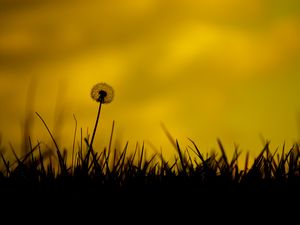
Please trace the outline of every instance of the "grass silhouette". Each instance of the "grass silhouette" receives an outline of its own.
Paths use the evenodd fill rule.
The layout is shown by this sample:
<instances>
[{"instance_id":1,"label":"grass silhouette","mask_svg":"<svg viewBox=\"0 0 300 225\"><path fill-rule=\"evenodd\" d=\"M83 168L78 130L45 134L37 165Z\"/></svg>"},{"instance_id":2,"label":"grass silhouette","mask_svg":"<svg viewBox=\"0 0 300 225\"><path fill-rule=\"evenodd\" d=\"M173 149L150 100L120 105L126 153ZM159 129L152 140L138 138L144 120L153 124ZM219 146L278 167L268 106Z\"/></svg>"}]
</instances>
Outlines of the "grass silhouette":
<instances>
[{"instance_id":1,"label":"grass silhouette","mask_svg":"<svg viewBox=\"0 0 300 225\"><path fill-rule=\"evenodd\" d=\"M229 185L244 186L253 185L257 187L262 187L265 185L270 185L274 188L300 182L300 158L299 145L295 144L286 153L284 147L281 153L278 152L272 153L269 147L269 141L264 147L260 153L255 159L252 165L249 165L247 155L244 167L239 169L238 159L241 153L236 149L232 159L228 159L224 148L220 140L218 140L221 155L214 153L205 156L200 151L194 141L189 139L191 144L184 151L176 139L176 150L174 155L175 163L170 163L164 158L162 154L153 154L150 158L146 158L146 152L144 144L139 147L138 144L132 154L128 154L128 141L122 150L116 149L106 148L99 152L94 151L90 146L88 138L84 138L85 148L81 145L74 157L74 152L72 155L72 161L71 165L67 165L67 153L61 151L42 117L37 113L47 129L54 143L57 161L57 167L50 159L47 164L45 162L47 158L46 154L47 150L43 151L41 143L31 146L27 154L19 157L13 150L15 161L11 162L1 153L2 164L2 168L0 172L0 182L29 182L36 184L51 180L54 182L60 180L64 180L74 182L84 179L101 184L103 187L108 186L121 190L133 186L140 187L170 185L182 186L194 184L198 187L209 185Z\"/></svg>"},{"instance_id":2,"label":"grass silhouette","mask_svg":"<svg viewBox=\"0 0 300 225\"><path fill-rule=\"evenodd\" d=\"M247 153L244 167L240 168L238 161L241 153L236 149L231 160L229 159L220 140L218 140L220 154L214 153L207 155L202 154L193 140L190 140L190 144L184 151L176 139L175 141L174 162L167 161L162 154L154 154L147 158L145 145L137 145L133 151L129 151L128 141L122 149L111 148L111 144L99 152L90 147L88 138L79 141L82 143L74 153L74 144L73 144L71 164L68 164L66 152L61 151L42 117L37 113L47 129L54 143L56 155L48 155L46 150L40 142L30 148L27 154L22 156L17 156L13 150L15 160L11 162L1 153L2 165L0 173L0 193L2 193L2 202L18 203L26 209L26 202L35 202L34 212L45 213L44 209L37 206L54 205L63 211L65 206L75 212L78 206L83 206L80 212L87 210L85 215L89 215L92 209L85 209L89 205L98 204L97 209L106 214L115 208L113 212L117 213L116 208L121 208L123 213L128 212L129 207L137 213L149 212L152 206L160 212L171 209L170 206L177 205L173 211L179 213L190 213L194 210L214 212L225 212L235 206L236 214L241 215L254 210L250 205L256 204L255 211L265 211L271 207L273 212L277 207L283 207L291 206L291 198L298 202L300 183L300 153L298 144L293 145L286 153L284 148L279 152L272 153L268 142L250 166ZM194 207L190 206L198 203L202 203ZM265 203L264 207L259 205L263 202ZM58 205L65 201L63 206ZM113 128L111 132L112 138Z\"/></svg>"},{"instance_id":3,"label":"grass silhouette","mask_svg":"<svg viewBox=\"0 0 300 225\"><path fill-rule=\"evenodd\" d=\"M128 141L122 149L112 148L111 144L114 130L114 122L112 127L109 146L99 151L95 151L92 146L94 134L91 141L81 135L80 144L75 151L75 140L77 129L77 122L74 115L76 125L73 143L71 159L69 164L67 151L62 151L57 144L46 123L40 114L36 113L44 125L52 139L55 148L54 155L49 154L49 149L39 142L34 145L29 141L27 154L19 156L12 150L15 160L10 162L1 151L0 192L2 205L7 210L10 204L16 204L26 208L28 202L34 202L34 210L40 214L45 212L43 208L54 204L62 211L69 209L80 214L86 210L87 215L91 215L93 209L97 209L97 213L119 212L130 213L130 209L134 209L136 213L156 211L156 215L160 215L167 210L172 210L174 214L183 215L183 211L197 215L202 210L213 215L217 212L224 213L234 209L234 215L245 215L249 212L265 212L267 218L267 209L271 209L273 213L280 207L281 216L284 209L292 209L292 202L296 203L299 199L300 177L300 153L298 143L286 151L284 146L281 152L271 152L268 141L252 164L249 164L249 154L246 155L245 165L240 168L238 161L241 154L236 148L230 160L227 155L224 147L218 138L220 153L203 154L193 140L189 139L190 145L184 148L164 129L174 148L174 162L167 161L162 154L157 153L147 157L145 145L136 145L135 149L129 151ZM97 121L93 133L96 133ZM90 206L96 204L96 208Z\"/></svg>"}]
</instances>

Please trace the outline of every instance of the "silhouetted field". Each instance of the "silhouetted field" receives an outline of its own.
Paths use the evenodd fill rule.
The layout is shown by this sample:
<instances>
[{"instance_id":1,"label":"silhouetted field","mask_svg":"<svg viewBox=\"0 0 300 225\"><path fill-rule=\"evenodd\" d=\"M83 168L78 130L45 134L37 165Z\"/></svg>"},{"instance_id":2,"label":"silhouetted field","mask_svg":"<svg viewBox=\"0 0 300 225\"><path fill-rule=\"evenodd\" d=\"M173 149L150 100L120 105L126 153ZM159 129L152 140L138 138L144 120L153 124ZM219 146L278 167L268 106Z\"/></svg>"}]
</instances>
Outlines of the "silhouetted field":
<instances>
[{"instance_id":1,"label":"silhouetted field","mask_svg":"<svg viewBox=\"0 0 300 225\"><path fill-rule=\"evenodd\" d=\"M19 157L15 153L15 161L9 162L1 152L2 165L0 176L0 188L2 207L14 210L21 209L28 213L33 212L40 214L46 213L45 207L59 213L70 211L81 216L83 212L89 213L97 209L97 215L110 213L131 212L133 216L142 212L158 215L167 210L171 210L181 216L183 212L197 214L203 212L210 213L225 212L237 215L260 212L264 215L268 215L269 211L275 212L280 208L286 208L291 207L291 202L297 204L299 199L300 181L299 146L296 144L289 149L271 153L268 142L250 166L247 155L244 167L239 169L238 159L241 153L236 150L231 160L227 157L222 142L218 140L220 152L207 155L202 154L195 143L190 139L190 145L184 151L177 141L174 143L176 147L175 162L169 163L160 153L147 157L144 145L138 146L132 151L128 150L128 142L122 150L114 149L110 146L99 152L89 146L89 142L86 137L81 143L77 151L73 151L71 163L67 163L67 154L56 145L56 149L43 149L41 143L31 146L27 154ZM49 151L56 153L49 155Z\"/></svg>"},{"instance_id":2,"label":"silhouetted field","mask_svg":"<svg viewBox=\"0 0 300 225\"><path fill-rule=\"evenodd\" d=\"M83 221L84 222L108 219L112 222L135 222L142 223L151 221L157 224L163 217L167 222L182 220L216 222L217 219L226 224L236 221L239 217L243 217L243 221L259 223L263 217L269 224L271 219L283 218L286 223L288 219L292 220L296 216L300 197L300 153L298 144L293 145L289 150L284 148L280 151L271 152L268 141L260 153L250 165L249 160L250 155L246 154L245 164L241 167L238 161L241 153L236 148L231 159L218 139L219 153L203 154L192 139L188 146L183 147L163 128L174 148L174 160L169 161L160 153L148 155L144 145L137 144L135 149L129 149L128 141L121 150L111 146L114 128L113 124L108 148L100 149L94 149L93 144L101 111L102 104L109 103L113 100L113 89L105 83L98 83L93 87L91 95L94 100L99 103L98 111L92 136L83 138L82 133L77 148L75 144L76 140L77 121L74 134L73 148L69 150L61 150L46 123L40 115L36 113L45 126L53 142L53 148L40 142L33 144L29 136L23 155L19 156L12 150L15 159L11 162L1 151L0 178L0 202L1 206L0 215L4 222L10 212L16 215L23 215L22 220L26 219L30 223L38 217L42 218L39 223L52 219L52 223L63 223L62 219L66 219L67 223Z\"/></svg>"}]
</instances>

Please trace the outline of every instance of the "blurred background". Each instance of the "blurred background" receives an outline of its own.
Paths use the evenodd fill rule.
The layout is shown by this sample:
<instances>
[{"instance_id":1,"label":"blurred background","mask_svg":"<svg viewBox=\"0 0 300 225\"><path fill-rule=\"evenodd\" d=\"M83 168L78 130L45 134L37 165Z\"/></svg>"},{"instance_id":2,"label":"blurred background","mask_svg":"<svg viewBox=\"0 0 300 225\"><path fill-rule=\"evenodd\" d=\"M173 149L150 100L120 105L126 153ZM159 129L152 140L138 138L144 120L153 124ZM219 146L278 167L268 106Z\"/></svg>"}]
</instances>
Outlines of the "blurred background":
<instances>
[{"instance_id":1,"label":"blurred background","mask_svg":"<svg viewBox=\"0 0 300 225\"><path fill-rule=\"evenodd\" d=\"M38 141L52 142L45 128L34 112L37 112L43 117L61 147L71 149L75 126L74 114L78 122L77 141L82 127L83 136L92 133L98 106L90 97L90 91L93 85L99 82L106 82L115 88L115 98L113 102L103 106L94 145L100 149L108 144L112 123L115 119L114 142L122 147L128 140L132 150L137 142L145 142L147 150L162 149L164 155L173 155L175 152L161 126L162 122L183 147L190 144L187 138L191 138L204 153L218 148L216 139L220 137L229 155L237 144L242 152L250 151L250 156L255 156L263 148L263 139L271 140L272 149L284 145L290 146L298 139L300 132L300 1L296 0L226 0L163 0L42 0L0 0L0 119L1 149L9 149L10 143L18 152L26 135L30 134L33 144Z\"/></svg>"}]
</instances>

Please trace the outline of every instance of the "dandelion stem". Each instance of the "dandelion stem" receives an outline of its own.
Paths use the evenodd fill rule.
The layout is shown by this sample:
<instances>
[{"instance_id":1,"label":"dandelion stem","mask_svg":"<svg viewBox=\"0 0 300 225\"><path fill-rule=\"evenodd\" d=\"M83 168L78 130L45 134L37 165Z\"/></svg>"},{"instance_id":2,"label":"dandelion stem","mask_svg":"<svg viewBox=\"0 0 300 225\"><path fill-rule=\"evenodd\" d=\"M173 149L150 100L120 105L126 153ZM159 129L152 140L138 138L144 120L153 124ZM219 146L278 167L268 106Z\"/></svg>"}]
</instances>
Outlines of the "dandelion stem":
<instances>
[{"instance_id":1,"label":"dandelion stem","mask_svg":"<svg viewBox=\"0 0 300 225\"><path fill-rule=\"evenodd\" d=\"M92 146L94 139L97 127L100 115L102 103L102 101L100 101L98 111L96 120L92 136L91 141L89 147L89 149L92 149Z\"/></svg>"}]
</instances>

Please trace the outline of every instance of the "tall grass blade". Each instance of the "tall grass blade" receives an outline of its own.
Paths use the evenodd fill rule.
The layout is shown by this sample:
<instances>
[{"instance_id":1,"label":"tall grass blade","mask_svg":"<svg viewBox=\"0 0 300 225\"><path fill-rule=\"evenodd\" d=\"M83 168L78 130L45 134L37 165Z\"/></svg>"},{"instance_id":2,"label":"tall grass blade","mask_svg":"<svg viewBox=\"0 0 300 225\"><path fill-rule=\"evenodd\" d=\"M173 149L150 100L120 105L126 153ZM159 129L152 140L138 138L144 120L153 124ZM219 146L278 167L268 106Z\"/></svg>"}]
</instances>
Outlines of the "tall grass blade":
<instances>
[{"instance_id":1,"label":"tall grass blade","mask_svg":"<svg viewBox=\"0 0 300 225\"><path fill-rule=\"evenodd\" d=\"M56 141L53 136L51 132L43 118L41 117L39 113L36 112L37 115L43 123L47 130L52 140L55 145L57 152L57 154L59 162L60 170L61 168L62 172L66 173L67 171L66 166L64 160L64 159L61 154L61 152Z\"/></svg>"}]
</instances>

